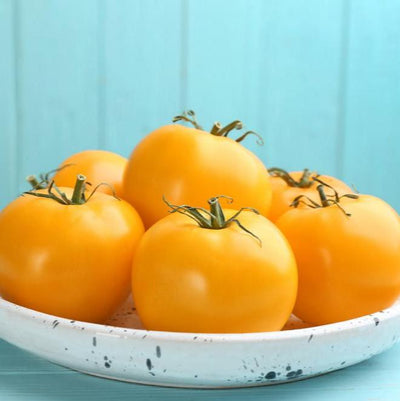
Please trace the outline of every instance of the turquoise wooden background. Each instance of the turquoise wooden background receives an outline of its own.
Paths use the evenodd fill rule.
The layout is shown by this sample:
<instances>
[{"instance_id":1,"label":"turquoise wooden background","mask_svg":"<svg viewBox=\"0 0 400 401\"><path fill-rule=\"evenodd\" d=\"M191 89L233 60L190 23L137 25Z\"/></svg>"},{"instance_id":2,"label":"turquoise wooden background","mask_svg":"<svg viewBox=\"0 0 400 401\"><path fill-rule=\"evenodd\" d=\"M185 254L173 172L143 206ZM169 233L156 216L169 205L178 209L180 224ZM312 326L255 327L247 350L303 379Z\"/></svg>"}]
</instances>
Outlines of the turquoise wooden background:
<instances>
[{"instance_id":1,"label":"turquoise wooden background","mask_svg":"<svg viewBox=\"0 0 400 401\"><path fill-rule=\"evenodd\" d=\"M102 148L128 155L140 138L153 129L170 121L171 117L187 108L195 108L202 123L209 126L217 119L225 123L237 117L264 136L266 145L259 149L250 138L247 143L269 166L277 165L290 169L310 168L341 177L362 191L377 194L400 210L400 23L400 1L396 0L196 0L0 0L0 168L2 179L0 202L1 207L26 187L24 176L51 169L71 153L88 148Z\"/></svg>"}]
</instances>

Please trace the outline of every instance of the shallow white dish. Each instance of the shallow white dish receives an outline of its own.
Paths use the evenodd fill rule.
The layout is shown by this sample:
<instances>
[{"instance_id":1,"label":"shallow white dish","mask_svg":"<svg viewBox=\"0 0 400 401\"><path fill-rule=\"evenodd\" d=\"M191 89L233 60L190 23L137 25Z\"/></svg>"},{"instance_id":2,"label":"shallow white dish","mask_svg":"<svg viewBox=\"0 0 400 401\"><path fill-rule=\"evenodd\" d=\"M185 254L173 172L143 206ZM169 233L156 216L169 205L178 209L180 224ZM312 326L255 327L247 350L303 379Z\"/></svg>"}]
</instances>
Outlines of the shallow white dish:
<instances>
[{"instance_id":1,"label":"shallow white dish","mask_svg":"<svg viewBox=\"0 0 400 401\"><path fill-rule=\"evenodd\" d=\"M143 331L130 301L110 320L109 325L101 325L69 320L23 308L0 298L0 337L6 341L55 363L89 374L124 381L165 386L215 388L266 385L303 379L343 368L365 360L391 347L400 338L400 303L380 312L344 322L316 327L309 327L295 319L290 319L285 331L265 333L233 334L202 334Z\"/></svg>"}]
</instances>

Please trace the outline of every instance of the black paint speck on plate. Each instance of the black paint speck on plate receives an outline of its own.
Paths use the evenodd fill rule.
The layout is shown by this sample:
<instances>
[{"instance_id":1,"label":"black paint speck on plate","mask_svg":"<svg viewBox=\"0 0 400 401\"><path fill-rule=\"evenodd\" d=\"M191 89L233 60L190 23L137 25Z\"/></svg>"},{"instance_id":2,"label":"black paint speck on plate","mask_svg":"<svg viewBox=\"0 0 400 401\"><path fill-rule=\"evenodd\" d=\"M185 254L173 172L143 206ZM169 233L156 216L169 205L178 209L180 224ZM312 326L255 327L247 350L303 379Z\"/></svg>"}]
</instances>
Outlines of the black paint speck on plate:
<instances>
[{"instance_id":1,"label":"black paint speck on plate","mask_svg":"<svg viewBox=\"0 0 400 401\"><path fill-rule=\"evenodd\" d=\"M268 372L265 376L266 379L271 380L276 378L276 373L275 371L272 371Z\"/></svg>"},{"instance_id":2,"label":"black paint speck on plate","mask_svg":"<svg viewBox=\"0 0 400 401\"><path fill-rule=\"evenodd\" d=\"M286 377L288 378L292 378L301 376L303 372L300 368L299 370L295 371L294 370L287 373Z\"/></svg>"}]
</instances>

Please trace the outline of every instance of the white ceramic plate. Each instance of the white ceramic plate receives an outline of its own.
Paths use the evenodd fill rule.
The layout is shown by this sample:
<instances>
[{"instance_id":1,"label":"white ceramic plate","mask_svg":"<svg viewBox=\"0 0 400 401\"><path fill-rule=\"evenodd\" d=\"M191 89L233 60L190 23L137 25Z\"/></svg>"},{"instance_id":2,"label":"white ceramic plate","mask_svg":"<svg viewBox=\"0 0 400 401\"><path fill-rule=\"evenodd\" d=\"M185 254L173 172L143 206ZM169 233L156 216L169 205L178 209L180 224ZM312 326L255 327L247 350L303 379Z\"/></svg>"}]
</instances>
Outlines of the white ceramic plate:
<instances>
[{"instance_id":1,"label":"white ceramic plate","mask_svg":"<svg viewBox=\"0 0 400 401\"><path fill-rule=\"evenodd\" d=\"M340 369L362 361L387 349L397 342L400 335L400 303L380 312L344 322L316 327L306 327L304 323L291 319L283 332L237 334L199 334L147 331L142 329L132 306L129 302L112 318L108 326L69 320L37 312L8 302L0 298L0 337L8 342L53 362L81 372L123 381L168 386L213 388L267 385L302 379Z\"/></svg>"}]
</instances>

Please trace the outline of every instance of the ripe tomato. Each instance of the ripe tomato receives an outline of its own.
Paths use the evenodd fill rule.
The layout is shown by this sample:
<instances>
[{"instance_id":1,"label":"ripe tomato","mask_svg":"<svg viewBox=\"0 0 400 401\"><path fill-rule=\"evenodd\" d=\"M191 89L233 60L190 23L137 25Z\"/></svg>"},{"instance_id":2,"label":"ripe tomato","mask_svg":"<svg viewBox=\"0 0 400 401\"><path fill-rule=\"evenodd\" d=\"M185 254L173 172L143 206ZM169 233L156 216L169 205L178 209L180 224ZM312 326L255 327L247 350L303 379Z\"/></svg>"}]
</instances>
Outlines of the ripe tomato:
<instances>
[{"instance_id":1,"label":"ripe tomato","mask_svg":"<svg viewBox=\"0 0 400 401\"><path fill-rule=\"evenodd\" d=\"M118 196L123 198L122 183L124 171L127 164L127 159L115 153L102 150L87 150L72 155L61 163L60 167L67 165L69 166L61 169L54 175L53 179L58 186L70 187L74 186L77 174L83 174L92 185L94 187L101 183L106 183L112 186ZM112 194L112 190L106 186L101 186L98 191L102 192Z\"/></svg>"},{"instance_id":2,"label":"ripe tomato","mask_svg":"<svg viewBox=\"0 0 400 401\"><path fill-rule=\"evenodd\" d=\"M306 169L302 171L287 172L284 170L277 168L271 168L269 171L271 176L272 200L269 216L270 220L275 222L281 215L290 209L290 205L297 196L304 194L316 201L319 201L318 192L315 190L318 183L313 180L313 177L318 177L324 182L335 188L340 195L354 192L353 190L343 182L336 178L325 175L319 175Z\"/></svg>"},{"instance_id":3,"label":"ripe tomato","mask_svg":"<svg viewBox=\"0 0 400 401\"><path fill-rule=\"evenodd\" d=\"M138 242L144 231L141 219L131 205L103 193L95 193L86 203L65 205L54 199L42 198L29 195L21 196L7 206L0 214L0 295L10 301L35 310L71 319L92 322L102 322L109 317L128 295L130 290L130 278L132 261ZM59 188L69 197L73 190L69 188ZM38 190L37 195L47 194L47 190Z\"/></svg>"},{"instance_id":4,"label":"ripe tomato","mask_svg":"<svg viewBox=\"0 0 400 401\"><path fill-rule=\"evenodd\" d=\"M290 316L295 301L297 286L297 270L292 252L286 240L279 230L267 219L250 211L243 211L237 219L243 228L233 221L222 228L210 223L210 228L202 227L187 215L175 213L160 220L147 231L141 241L134 259L132 281L133 296L138 313L145 327L150 330L216 333L233 333L256 332L280 330ZM225 208L226 219L232 218L237 211ZM195 209L199 213L205 218L205 213Z\"/></svg>"},{"instance_id":5,"label":"ripe tomato","mask_svg":"<svg viewBox=\"0 0 400 401\"><path fill-rule=\"evenodd\" d=\"M341 198L339 204L344 209L342 210L334 203L334 198L324 202L326 206L312 208L302 205L283 214L276 223L291 244L298 265L299 275L299 288L294 313L304 321L318 325L341 321L376 312L393 304L400 293L400 224L397 213L386 203L380 199L369 195L360 195L357 199ZM347 217L343 212L349 213Z\"/></svg>"},{"instance_id":6,"label":"ripe tomato","mask_svg":"<svg viewBox=\"0 0 400 401\"><path fill-rule=\"evenodd\" d=\"M259 210L261 214L268 215L271 199L271 191L269 177L262 162L251 152L234 140L225 136L217 129L213 128L214 135L197 128L190 128L177 124L162 127L152 132L143 139L134 150L128 163L124 178L124 190L125 198L138 210L147 228L169 213L162 199L162 195L176 204L192 204L206 207L206 200L215 194L230 194L235 200L235 205L239 208L249 204ZM241 127L240 122L230 124L231 129Z\"/></svg>"}]
</instances>

